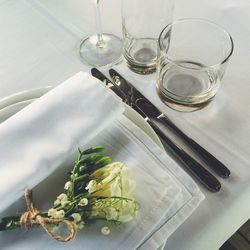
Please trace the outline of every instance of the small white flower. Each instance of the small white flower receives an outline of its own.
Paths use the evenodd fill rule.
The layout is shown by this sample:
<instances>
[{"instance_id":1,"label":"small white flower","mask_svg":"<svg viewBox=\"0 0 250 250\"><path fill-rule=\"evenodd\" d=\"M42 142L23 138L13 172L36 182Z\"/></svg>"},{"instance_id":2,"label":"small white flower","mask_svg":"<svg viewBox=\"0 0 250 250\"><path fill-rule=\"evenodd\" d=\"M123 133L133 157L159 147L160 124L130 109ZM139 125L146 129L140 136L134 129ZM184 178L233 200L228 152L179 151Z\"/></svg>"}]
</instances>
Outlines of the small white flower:
<instances>
[{"instance_id":1,"label":"small white flower","mask_svg":"<svg viewBox=\"0 0 250 250\"><path fill-rule=\"evenodd\" d=\"M85 206L88 205L88 199L86 198L82 198L79 202L78 204L81 206Z\"/></svg>"},{"instance_id":2,"label":"small white flower","mask_svg":"<svg viewBox=\"0 0 250 250\"><path fill-rule=\"evenodd\" d=\"M61 210L57 211L53 217L57 219L61 219L64 218L65 214L64 210Z\"/></svg>"},{"instance_id":3,"label":"small white flower","mask_svg":"<svg viewBox=\"0 0 250 250\"><path fill-rule=\"evenodd\" d=\"M48 216L50 217L54 217L55 213L56 215L57 210L52 208L48 210Z\"/></svg>"},{"instance_id":4,"label":"small white flower","mask_svg":"<svg viewBox=\"0 0 250 250\"><path fill-rule=\"evenodd\" d=\"M69 190L72 189L72 183L73 182L70 181L66 182L64 188L65 190Z\"/></svg>"},{"instance_id":5,"label":"small white flower","mask_svg":"<svg viewBox=\"0 0 250 250\"><path fill-rule=\"evenodd\" d=\"M57 198L57 200L62 201L67 201L68 199L67 195L64 193L60 194Z\"/></svg>"},{"instance_id":6,"label":"small white flower","mask_svg":"<svg viewBox=\"0 0 250 250\"><path fill-rule=\"evenodd\" d=\"M77 226L79 230L83 229L85 225L84 221L82 221L78 223Z\"/></svg>"},{"instance_id":7,"label":"small white flower","mask_svg":"<svg viewBox=\"0 0 250 250\"><path fill-rule=\"evenodd\" d=\"M72 180L73 178L77 178L78 176L78 174L76 172L75 174L71 174L70 178L71 176Z\"/></svg>"},{"instance_id":8,"label":"small white flower","mask_svg":"<svg viewBox=\"0 0 250 250\"><path fill-rule=\"evenodd\" d=\"M85 189L88 190L89 193L91 193L95 192L97 188L97 184L95 180L91 180L88 184Z\"/></svg>"},{"instance_id":9,"label":"small white flower","mask_svg":"<svg viewBox=\"0 0 250 250\"><path fill-rule=\"evenodd\" d=\"M75 223L77 223L81 221L81 215L78 213L74 213L70 216L73 217Z\"/></svg>"},{"instance_id":10,"label":"small white flower","mask_svg":"<svg viewBox=\"0 0 250 250\"><path fill-rule=\"evenodd\" d=\"M63 194L60 194L54 202L55 207L56 206L62 204L63 206L69 204L68 198L66 194L65 193L61 193Z\"/></svg>"},{"instance_id":11,"label":"small white flower","mask_svg":"<svg viewBox=\"0 0 250 250\"><path fill-rule=\"evenodd\" d=\"M101 232L103 235L107 235L110 234L110 230L109 227L106 226L101 228Z\"/></svg>"}]
</instances>

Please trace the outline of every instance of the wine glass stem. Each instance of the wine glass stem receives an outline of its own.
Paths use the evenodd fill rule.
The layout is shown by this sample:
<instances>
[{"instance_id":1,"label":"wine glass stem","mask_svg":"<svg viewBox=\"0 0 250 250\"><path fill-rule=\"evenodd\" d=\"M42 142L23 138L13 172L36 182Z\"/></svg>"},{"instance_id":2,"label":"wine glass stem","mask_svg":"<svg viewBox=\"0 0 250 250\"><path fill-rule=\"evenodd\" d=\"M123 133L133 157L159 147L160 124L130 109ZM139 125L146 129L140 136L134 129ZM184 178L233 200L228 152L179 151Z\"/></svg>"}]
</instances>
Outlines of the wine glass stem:
<instances>
[{"instance_id":1,"label":"wine glass stem","mask_svg":"<svg viewBox=\"0 0 250 250\"><path fill-rule=\"evenodd\" d=\"M102 48L106 45L105 44L103 37L102 26L101 21L100 8L99 1L95 3L96 7L96 12L95 10L96 20L97 36L97 41L96 46L100 48Z\"/></svg>"}]
</instances>

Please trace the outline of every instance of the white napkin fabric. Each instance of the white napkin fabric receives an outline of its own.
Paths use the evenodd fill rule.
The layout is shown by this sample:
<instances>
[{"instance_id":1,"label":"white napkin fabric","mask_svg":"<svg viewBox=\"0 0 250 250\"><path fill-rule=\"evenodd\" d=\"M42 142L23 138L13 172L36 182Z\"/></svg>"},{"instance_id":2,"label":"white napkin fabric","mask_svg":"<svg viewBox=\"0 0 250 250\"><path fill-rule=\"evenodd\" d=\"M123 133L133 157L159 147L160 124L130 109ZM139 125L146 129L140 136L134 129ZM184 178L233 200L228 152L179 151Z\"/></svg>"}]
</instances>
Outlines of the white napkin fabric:
<instances>
[{"instance_id":1,"label":"white napkin fabric","mask_svg":"<svg viewBox=\"0 0 250 250\"><path fill-rule=\"evenodd\" d=\"M105 145L107 155L112 156L114 161L121 161L126 163L130 168L137 185L135 196L140 205L139 215L133 221L120 225L111 225L112 234L108 237L100 235L100 228L107 222L102 222L88 226L78 235L77 239L69 244L62 244L48 237L43 230L32 230L26 234L21 230L0 233L1 249L35 249L58 249L59 245L63 249L99 249L100 245L105 249L113 250L120 249L136 249L151 235L153 230L161 221L177 199L181 189L169 174L158 165L157 161L153 159L147 148L132 135L126 124L127 120L121 114L125 107L115 95L89 74L80 72L2 123L0 125L0 170L1 174L0 181L0 197L1 201L0 210L1 217L25 210L24 199L19 199L23 194L23 190L25 186L33 189L34 198L40 209L48 209L57 195L61 193L76 156L77 147L86 148L96 145Z\"/></svg>"},{"instance_id":2,"label":"white napkin fabric","mask_svg":"<svg viewBox=\"0 0 250 250\"><path fill-rule=\"evenodd\" d=\"M55 241L48 237L43 230L33 229L26 233L19 230L0 233L1 249L5 250L33 250L34 248L38 250L47 249L54 250L58 249L77 250L97 250L101 249L114 250L128 250L141 249L146 250L157 249L166 239L192 212L200 203L204 197L190 177L173 162L147 135L124 116L121 116L116 119L89 142L85 145L82 141L82 147L87 147L101 144L105 146L107 154L112 156L114 161L121 161L126 163L130 168L137 185L135 194L141 208L137 218L130 222L120 225L111 225L111 234L107 236L101 235L100 230L106 223L99 222L93 225L87 226L79 233L74 241L69 243L63 244ZM52 202L56 195L62 192L62 188L64 183L68 177L67 173L71 165L63 164L59 169L45 180L35 187L33 194L39 208L46 209ZM25 207L22 200L15 204L2 215L6 216L26 208ZM178 176L179 180L171 174L172 170ZM68 160L70 163L74 158Z\"/></svg>"},{"instance_id":3,"label":"white napkin fabric","mask_svg":"<svg viewBox=\"0 0 250 250\"><path fill-rule=\"evenodd\" d=\"M20 197L23 195L23 191L26 186L31 189L42 180L51 174L79 145L79 141L83 139L86 143L90 140L113 120L117 115L121 114L124 108L119 98L110 91L98 80L87 73L80 72L70 78L4 122L0 124L0 213Z\"/></svg>"},{"instance_id":4,"label":"white napkin fabric","mask_svg":"<svg viewBox=\"0 0 250 250\"><path fill-rule=\"evenodd\" d=\"M116 161L125 162L130 168L137 185L135 193L136 198L140 205L140 211L138 215L133 221L119 225L108 224L111 228L111 235L107 236L101 235L100 230L108 222L99 222L85 227L73 242L62 244L52 239L41 229L33 229L26 233L21 230L17 230L0 233L1 249L12 250L18 249L23 250L61 249L74 250L102 249L114 250L141 249L157 249L193 211L200 203L204 197L196 185L150 138L121 113L125 107L115 95L87 73L78 73L4 122L0 126L0 197L1 201L0 208L1 217L12 215L26 210L23 198L23 190L25 186L33 189L35 203L41 210L49 208L57 195L63 192L64 183L68 180L68 173L71 169L77 153L77 147L86 148L97 145L104 145L107 153ZM179 180L173 175L172 171L177 173Z\"/></svg>"}]
</instances>

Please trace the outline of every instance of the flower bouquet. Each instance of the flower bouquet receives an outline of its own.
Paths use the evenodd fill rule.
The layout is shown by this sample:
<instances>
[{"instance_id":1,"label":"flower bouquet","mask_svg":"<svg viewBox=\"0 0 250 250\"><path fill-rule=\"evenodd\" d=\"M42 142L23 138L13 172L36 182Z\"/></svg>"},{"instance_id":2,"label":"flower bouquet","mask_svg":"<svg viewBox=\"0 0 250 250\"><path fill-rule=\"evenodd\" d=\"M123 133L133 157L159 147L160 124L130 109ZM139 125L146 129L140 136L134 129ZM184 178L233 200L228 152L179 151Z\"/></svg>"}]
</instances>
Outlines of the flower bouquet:
<instances>
[{"instance_id":1,"label":"flower bouquet","mask_svg":"<svg viewBox=\"0 0 250 250\"><path fill-rule=\"evenodd\" d=\"M120 224L132 220L136 215L139 209L139 206L134 197L133 192L135 188L135 181L130 178L129 171L126 164L119 162L113 162L110 156L103 154L104 146L97 146L82 151L79 148L79 156L70 174L70 179L64 185L65 193L60 194L56 199L52 207L44 211L39 211L33 204L30 191L25 188L25 197L28 210L22 214L3 218L0 224L0 231L16 229L21 227L27 230L36 225L41 225L49 235L56 240L64 242L72 240L76 235L77 231L82 229L86 224L100 220L105 220ZM110 233L110 228L106 226L101 229L102 233L106 235Z\"/></svg>"}]
</instances>

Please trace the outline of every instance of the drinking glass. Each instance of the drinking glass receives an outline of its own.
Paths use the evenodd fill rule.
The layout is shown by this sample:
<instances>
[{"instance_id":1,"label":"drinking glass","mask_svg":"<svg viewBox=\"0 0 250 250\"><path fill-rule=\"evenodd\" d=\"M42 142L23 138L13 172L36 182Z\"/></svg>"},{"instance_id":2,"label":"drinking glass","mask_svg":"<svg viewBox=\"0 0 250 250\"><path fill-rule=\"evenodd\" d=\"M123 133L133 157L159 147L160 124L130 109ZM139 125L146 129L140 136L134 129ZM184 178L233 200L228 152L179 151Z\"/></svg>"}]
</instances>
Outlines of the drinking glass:
<instances>
[{"instance_id":1,"label":"drinking glass","mask_svg":"<svg viewBox=\"0 0 250 250\"><path fill-rule=\"evenodd\" d=\"M233 41L229 33L224 29L216 24L206 20L196 19L185 19L175 21L164 28L160 35L158 43L157 85L158 89L160 95L167 105L174 109L181 111L194 111L205 107L214 97L218 89L230 58L233 52Z\"/></svg>"},{"instance_id":2,"label":"drinking glass","mask_svg":"<svg viewBox=\"0 0 250 250\"><path fill-rule=\"evenodd\" d=\"M140 74L148 74L153 72L156 70L157 48L157 42L159 35L161 31L166 25L172 21L173 10L174 4L174 0L122 0L122 24L124 47L123 54L129 68L133 71Z\"/></svg>"},{"instance_id":3,"label":"drinking glass","mask_svg":"<svg viewBox=\"0 0 250 250\"><path fill-rule=\"evenodd\" d=\"M100 10L100 0L92 0L95 10L95 14L97 34L90 36L86 38L81 41L79 50L79 54L82 60L89 64L93 66L99 67L106 66L111 66L119 62L122 58L122 51L123 45L122 40L118 37L112 34L103 33L102 28Z\"/></svg>"}]
</instances>

